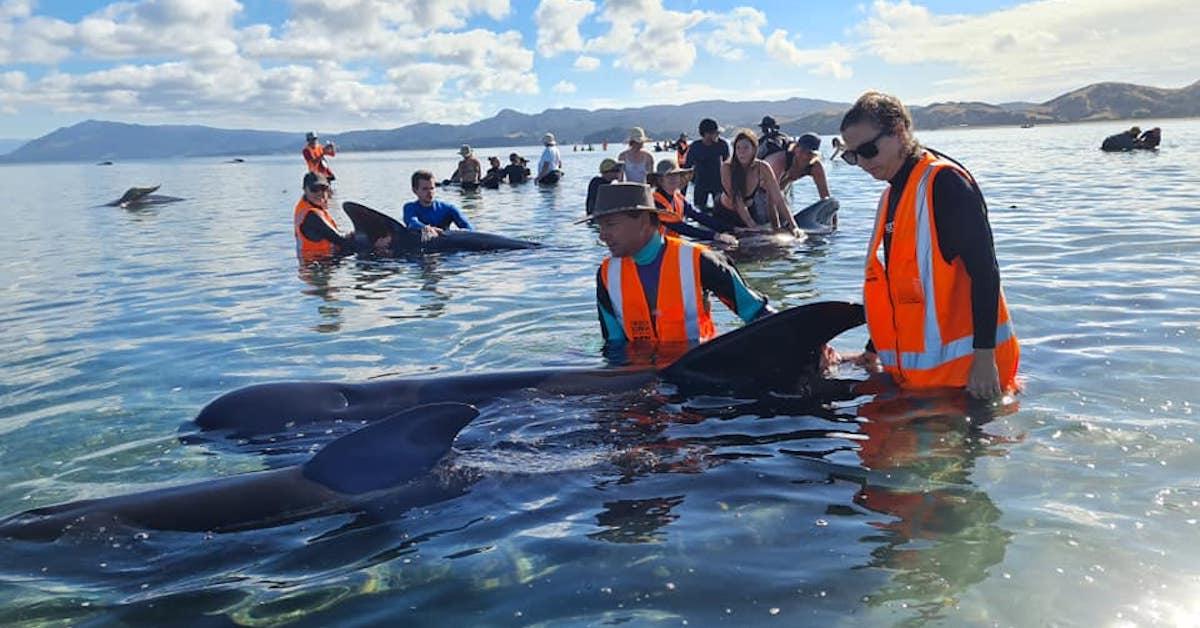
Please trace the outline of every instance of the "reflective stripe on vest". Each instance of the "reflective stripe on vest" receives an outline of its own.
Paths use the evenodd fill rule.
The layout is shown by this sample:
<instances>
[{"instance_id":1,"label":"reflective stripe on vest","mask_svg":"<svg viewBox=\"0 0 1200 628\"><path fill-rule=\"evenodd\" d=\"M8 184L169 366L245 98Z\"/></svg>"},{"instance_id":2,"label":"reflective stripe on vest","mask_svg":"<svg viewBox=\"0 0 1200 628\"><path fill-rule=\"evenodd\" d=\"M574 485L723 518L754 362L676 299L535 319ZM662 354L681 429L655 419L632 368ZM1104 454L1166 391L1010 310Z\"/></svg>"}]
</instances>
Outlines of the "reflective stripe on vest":
<instances>
[{"instance_id":1,"label":"reflective stripe on vest","mask_svg":"<svg viewBox=\"0 0 1200 628\"><path fill-rule=\"evenodd\" d=\"M673 270L665 267L669 261L674 261L678 289L672 290L674 282L660 274L659 287L652 320L633 320L651 314L635 263L628 257L604 260L603 274L613 310L629 341L707 341L716 335L707 307L703 307L703 292L700 288L699 270L696 258L703 248L674 238L667 238L660 272ZM673 327L663 328L664 324L671 325L675 320L674 311L682 314L682 330ZM626 288L639 291L637 295L625 295ZM684 337L677 337L681 330Z\"/></svg>"},{"instance_id":2,"label":"reflective stripe on vest","mask_svg":"<svg viewBox=\"0 0 1200 628\"><path fill-rule=\"evenodd\" d=\"M864 292L869 327L881 363L903 385L916 387L965 385L970 362L957 362L974 354L974 325L963 324L970 321L970 290L960 282L966 275L961 263L948 265L941 259L932 212L930 186L937 172L944 168L952 168L969 178L969 174L950 162L927 154L918 161L911 176L917 176L914 193L910 196L911 183L902 190L886 189L880 199L873 236L866 260ZM995 354L1002 387L1014 387L1019 351L1017 340L1002 291L998 300ZM901 193L893 221L896 228L892 236L890 268L884 266L882 241L887 225L887 209L890 193ZM944 339L943 318L952 337ZM920 321L912 308L920 303ZM920 325L920 337L913 332Z\"/></svg>"}]
</instances>

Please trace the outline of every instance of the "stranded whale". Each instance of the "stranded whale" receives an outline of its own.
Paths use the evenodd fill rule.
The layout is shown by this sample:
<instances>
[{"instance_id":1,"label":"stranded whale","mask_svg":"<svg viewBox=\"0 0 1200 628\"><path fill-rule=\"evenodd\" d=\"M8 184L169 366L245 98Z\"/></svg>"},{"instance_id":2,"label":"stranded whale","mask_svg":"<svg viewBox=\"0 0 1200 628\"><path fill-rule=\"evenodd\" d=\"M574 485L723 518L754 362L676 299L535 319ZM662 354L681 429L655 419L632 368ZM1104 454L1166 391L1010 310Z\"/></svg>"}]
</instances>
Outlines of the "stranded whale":
<instances>
[{"instance_id":1,"label":"stranded whale","mask_svg":"<svg viewBox=\"0 0 1200 628\"><path fill-rule=\"evenodd\" d=\"M359 203L345 201L342 206L354 225L355 241L360 251L372 251L372 243L389 236L391 241L388 253L394 257L418 253L465 251L485 251L524 249L540 247L539 243L484 232L450 229L443 232L439 237L423 242L419 233L409 229L391 217Z\"/></svg>"}]
</instances>

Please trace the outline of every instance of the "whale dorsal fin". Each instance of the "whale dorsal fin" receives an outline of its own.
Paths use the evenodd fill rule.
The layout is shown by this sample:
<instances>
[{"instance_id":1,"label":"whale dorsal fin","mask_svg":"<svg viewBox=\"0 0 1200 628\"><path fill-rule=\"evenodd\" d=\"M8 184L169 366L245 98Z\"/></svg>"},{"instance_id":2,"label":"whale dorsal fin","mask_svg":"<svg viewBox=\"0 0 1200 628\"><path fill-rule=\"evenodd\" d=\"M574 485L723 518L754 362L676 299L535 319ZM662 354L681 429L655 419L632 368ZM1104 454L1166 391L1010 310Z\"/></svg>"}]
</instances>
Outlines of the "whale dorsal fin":
<instances>
[{"instance_id":1,"label":"whale dorsal fin","mask_svg":"<svg viewBox=\"0 0 1200 628\"><path fill-rule=\"evenodd\" d=\"M372 241L407 230L400 222L389 216L369 207L355 202L347 201L342 204L342 208L352 222L356 234L365 234Z\"/></svg>"},{"instance_id":2,"label":"whale dorsal fin","mask_svg":"<svg viewBox=\"0 0 1200 628\"><path fill-rule=\"evenodd\" d=\"M822 302L795 307L763 318L694 348L661 371L662 378L685 389L701 387L707 390L723 390L729 392L787 392L794 388L798 380L818 376L821 347L834 337L865 322L865 314L862 305L843 302Z\"/></svg>"},{"instance_id":3,"label":"whale dorsal fin","mask_svg":"<svg viewBox=\"0 0 1200 628\"><path fill-rule=\"evenodd\" d=\"M414 407L389 416L338 439L323 448L301 468L304 477L341 493L357 494L387 488L416 478L428 472L448 452L459 431L478 416L478 410L465 403L439 403Z\"/></svg>"}]
</instances>

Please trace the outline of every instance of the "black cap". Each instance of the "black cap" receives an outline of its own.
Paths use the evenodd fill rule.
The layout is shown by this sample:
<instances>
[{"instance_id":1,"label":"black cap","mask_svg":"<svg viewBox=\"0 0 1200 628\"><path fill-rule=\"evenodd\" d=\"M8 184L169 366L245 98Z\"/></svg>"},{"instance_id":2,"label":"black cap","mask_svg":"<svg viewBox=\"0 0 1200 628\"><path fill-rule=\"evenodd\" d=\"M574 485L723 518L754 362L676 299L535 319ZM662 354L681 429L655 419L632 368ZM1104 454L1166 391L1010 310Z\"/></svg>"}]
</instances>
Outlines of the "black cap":
<instances>
[{"instance_id":1,"label":"black cap","mask_svg":"<svg viewBox=\"0 0 1200 628\"><path fill-rule=\"evenodd\" d=\"M323 185L329 188L329 181L325 176L319 173L309 172L304 177L303 182L303 186L306 190L318 185Z\"/></svg>"},{"instance_id":2,"label":"black cap","mask_svg":"<svg viewBox=\"0 0 1200 628\"><path fill-rule=\"evenodd\" d=\"M805 133L797 138L797 143L802 147L810 151L816 152L820 148L821 142L821 138L814 133L808 132L810 133Z\"/></svg>"},{"instance_id":3,"label":"black cap","mask_svg":"<svg viewBox=\"0 0 1200 628\"><path fill-rule=\"evenodd\" d=\"M719 132L719 127L716 121L710 118L705 118L699 122L699 133L703 135L704 134L714 132Z\"/></svg>"},{"instance_id":4,"label":"black cap","mask_svg":"<svg viewBox=\"0 0 1200 628\"><path fill-rule=\"evenodd\" d=\"M759 125L759 127L764 129L779 128L779 125L775 119L771 116L768 115L763 117Z\"/></svg>"}]
</instances>

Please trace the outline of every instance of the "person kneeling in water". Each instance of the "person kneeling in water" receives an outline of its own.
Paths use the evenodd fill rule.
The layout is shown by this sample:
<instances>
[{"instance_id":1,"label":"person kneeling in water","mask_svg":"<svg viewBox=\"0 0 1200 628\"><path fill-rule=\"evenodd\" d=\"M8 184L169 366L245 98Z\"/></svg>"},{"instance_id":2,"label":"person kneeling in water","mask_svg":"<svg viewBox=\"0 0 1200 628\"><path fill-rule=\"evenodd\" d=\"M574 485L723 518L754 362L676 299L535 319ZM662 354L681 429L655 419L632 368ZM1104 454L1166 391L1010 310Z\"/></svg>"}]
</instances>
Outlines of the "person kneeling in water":
<instances>
[{"instance_id":1,"label":"person kneeling in water","mask_svg":"<svg viewBox=\"0 0 1200 628\"><path fill-rule=\"evenodd\" d=\"M602 334L608 346L632 343L654 348L659 358L670 359L678 356L688 345L709 340L717 335L711 316L708 294L713 293L743 321L748 322L773 312L765 296L749 288L734 265L721 253L700 245L665 236L660 231L660 217L669 213L655 207L650 188L640 183L616 182L600 187L594 213L576 222L594 221L599 228L599 236L612 254L601 263L596 275L597 308Z\"/></svg>"},{"instance_id":2,"label":"person kneeling in water","mask_svg":"<svg viewBox=\"0 0 1200 628\"><path fill-rule=\"evenodd\" d=\"M654 172L647 176L654 189L653 195L655 207L668 213L660 215L660 221L666 230L665 235L683 236L694 240L713 241L734 245L738 242L736 237L730 233L721 233L725 225L708 215L697 211L693 204L687 200L682 191L683 186L693 170L678 167L676 159L666 158L658 162ZM699 227L686 223L689 218L704 226Z\"/></svg>"},{"instance_id":3,"label":"person kneeling in water","mask_svg":"<svg viewBox=\"0 0 1200 628\"><path fill-rule=\"evenodd\" d=\"M779 177L779 186L781 190L786 189L792 183L807 176L811 176L819 195L819 201L831 197L829 190L826 174L819 153L821 138L813 133L805 133L799 137L793 146L789 166Z\"/></svg>"},{"instance_id":4,"label":"person kneeling in water","mask_svg":"<svg viewBox=\"0 0 1200 628\"><path fill-rule=\"evenodd\" d=\"M404 223L409 229L421 232L422 242L438 237L453 224L462 229L473 230L472 226L455 205L434 199L435 190L434 175L428 170L418 170L411 176L411 186L418 199L404 205L403 210Z\"/></svg>"},{"instance_id":5,"label":"person kneeling in water","mask_svg":"<svg viewBox=\"0 0 1200 628\"><path fill-rule=\"evenodd\" d=\"M721 165L721 178L724 191L719 199L717 207L724 211L726 222L731 219L741 223L739 227L755 230L769 229L784 230L799 234L799 230L782 194L773 170L765 161L756 158L757 148L757 139L753 131L744 128L736 136L733 148L733 158Z\"/></svg>"},{"instance_id":6,"label":"person kneeling in water","mask_svg":"<svg viewBox=\"0 0 1200 628\"><path fill-rule=\"evenodd\" d=\"M339 232L336 223L328 211L328 204L331 194L329 181L324 174L309 172L303 178L303 195L294 208L294 230L297 254L303 261L332 256L339 252L353 250L353 233L344 236Z\"/></svg>"}]
</instances>

